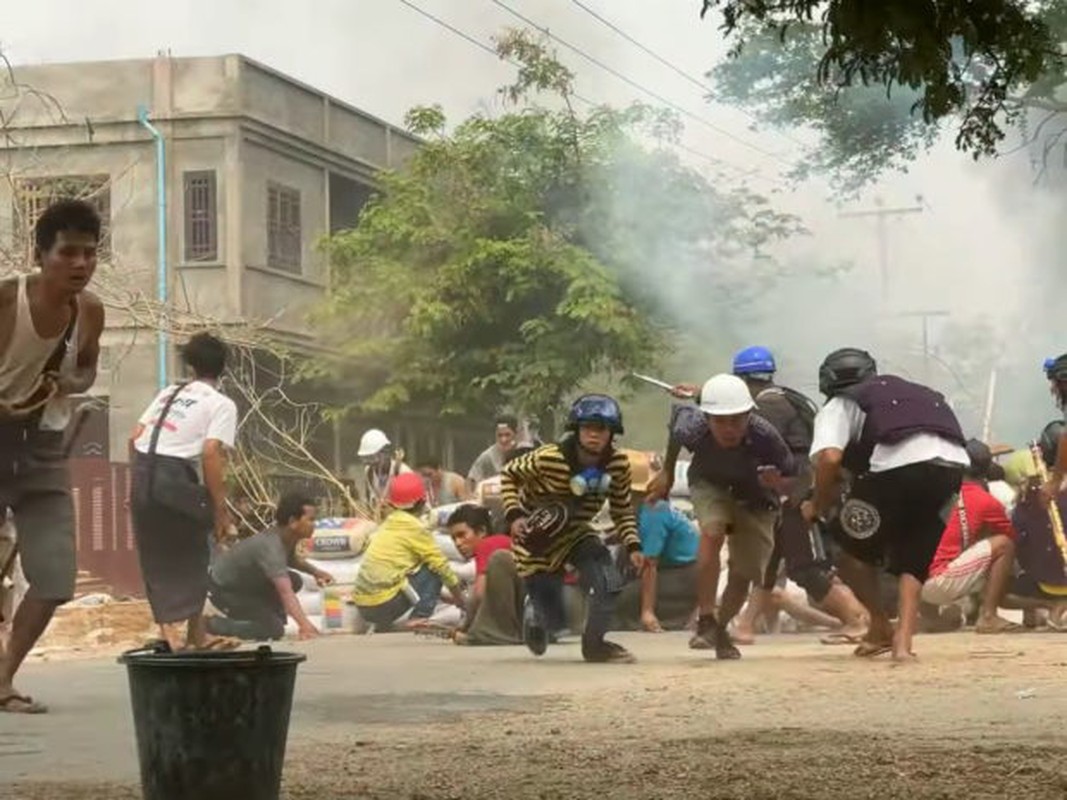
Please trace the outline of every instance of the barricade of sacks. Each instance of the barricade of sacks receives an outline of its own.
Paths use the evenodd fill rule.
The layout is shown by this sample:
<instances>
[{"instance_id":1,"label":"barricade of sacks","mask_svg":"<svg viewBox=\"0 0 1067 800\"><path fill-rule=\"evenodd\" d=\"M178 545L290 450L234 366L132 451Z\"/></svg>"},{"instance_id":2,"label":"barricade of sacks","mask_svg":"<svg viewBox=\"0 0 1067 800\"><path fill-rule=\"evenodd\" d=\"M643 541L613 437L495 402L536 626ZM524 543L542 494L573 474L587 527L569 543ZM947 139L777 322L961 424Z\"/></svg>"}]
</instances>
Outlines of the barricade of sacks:
<instances>
[{"instance_id":1,"label":"barricade of sacks","mask_svg":"<svg viewBox=\"0 0 1067 800\"><path fill-rule=\"evenodd\" d=\"M308 576L304 576L303 586L296 596L311 622L324 632L353 632L358 624L356 608L348 602L365 550L377 528L377 523L368 519L354 518L326 518L317 520L315 534L307 541L305 557L312 565L331 574L336 581L332 586L321 588ZM435 541L458 576L466 582L474 582L475 564L464 559L455 547L447 531L447 519L459 504L454 504L432 509L425 519L433 528ZM431 620L444 624L458 624L460 613L453 605L440 602ZM286 634L296 634L296 627L292 620L287 620Z\"/></svg>"}]
</instances>

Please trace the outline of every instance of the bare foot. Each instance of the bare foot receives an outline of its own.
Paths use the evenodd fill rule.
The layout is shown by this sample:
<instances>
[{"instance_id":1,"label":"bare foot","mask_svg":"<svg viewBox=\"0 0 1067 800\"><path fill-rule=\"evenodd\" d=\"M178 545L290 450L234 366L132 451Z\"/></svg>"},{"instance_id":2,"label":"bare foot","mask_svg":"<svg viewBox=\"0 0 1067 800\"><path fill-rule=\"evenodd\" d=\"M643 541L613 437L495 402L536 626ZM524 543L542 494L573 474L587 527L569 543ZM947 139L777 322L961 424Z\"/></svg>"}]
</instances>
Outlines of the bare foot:
<instances>
[{"instance_id":1,"label":"bare foot","mask_svg":"<svg viewBox=\"0 0 1067 800\"><path fill-rule=\"evenodd\" d=\"M891 658L890 664L894 667L912 665L918 663L918 659L916 655L910 652L900 653L894 652Z\"/></svg>"},{"instance_id":2,"label":"bare foot","mask_svg":"<svg viewBox=\"0 0 1067 800\"><path fill-rule=\"evenodd\" d=\"M735 628L731 635L732 639L735 644L745 645L747 646L755 644L755 635L751 629Z\"/></svg>"},{"instance_id":3,"label":"bare foot","mask_svg":"<svg viewBox=\"0 0 1067 800\"><path fill-rule=\"evenodd\" d=\"M654 616L642 616L641 621L643 631L651 633L662 633L664 631L658 619Z\"/></svg>"}]
</instances>

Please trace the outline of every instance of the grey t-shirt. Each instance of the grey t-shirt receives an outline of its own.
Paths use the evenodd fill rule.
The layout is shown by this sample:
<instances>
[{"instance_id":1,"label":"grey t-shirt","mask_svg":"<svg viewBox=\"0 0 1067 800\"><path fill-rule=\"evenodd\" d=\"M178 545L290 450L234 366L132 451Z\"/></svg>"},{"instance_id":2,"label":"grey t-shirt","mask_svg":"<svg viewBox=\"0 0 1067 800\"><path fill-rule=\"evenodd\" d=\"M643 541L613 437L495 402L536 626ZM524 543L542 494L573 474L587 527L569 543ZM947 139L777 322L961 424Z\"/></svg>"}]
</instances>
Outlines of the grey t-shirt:
<instances>
[{"instance_id":1,"label":"grey t-shirt","mask_svg":"<svg viewBox=\"0 0 1067 800\"><path fill-rule=\"evenodd\" d=\"M214 581L220 588L239 591L258 589L265 583L286 574L291 553L282 537L281 529L272 527L241 541L228 551L221 554L211 566L211 574Z\"/></svg>"},{"instance_id":2,"label":"grey t-shirt","mask_svg":"<svg viewBox=\"0 0 1067 800\"><path fill-rule=\"evenodd\" d=\"M476 484L499 475L504 467L505 454L495 443L481 453L474 462L469 471L468 478Z\"/></svg>"}]
</instances>

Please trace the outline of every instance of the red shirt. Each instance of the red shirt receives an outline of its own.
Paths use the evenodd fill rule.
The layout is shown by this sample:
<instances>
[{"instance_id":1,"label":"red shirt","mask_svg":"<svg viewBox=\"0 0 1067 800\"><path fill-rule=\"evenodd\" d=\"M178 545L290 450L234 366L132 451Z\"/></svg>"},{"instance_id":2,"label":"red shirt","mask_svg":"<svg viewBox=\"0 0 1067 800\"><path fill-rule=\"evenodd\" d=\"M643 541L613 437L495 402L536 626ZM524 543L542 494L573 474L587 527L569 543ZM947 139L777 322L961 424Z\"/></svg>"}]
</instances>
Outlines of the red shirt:
<instances>
[{"instance_id":1,"label":"red shirt","mask_svg":"<svg viewBox=\"0 0 1067 800\"><path fill-rule=\"evenodd\" d=\"M493 553L499 550L510 550L512 546L512 542L509 536L501 534L497 534L484 537L477 545L475 549L474 556L476 567L476 575L485 575L489 560Z\"/></svg>"},{"instance_id":2,"label":"red shirt","mask_svg":"<svg viewBox=\"0 0 1067 800\"><path fill-rule=\"evenodd\" d=\"M968 543L972 546L981 539L996 535L1004 535L1016 540L1016 533L1006 514L1004 506L979 483L965 480L961 489L968 526ZM929 568L929 576L934 577L945 571L948 567L962 552L962 527L958 505L954 510L941 538L940 543Z\"/></svg>"}]
</instances>

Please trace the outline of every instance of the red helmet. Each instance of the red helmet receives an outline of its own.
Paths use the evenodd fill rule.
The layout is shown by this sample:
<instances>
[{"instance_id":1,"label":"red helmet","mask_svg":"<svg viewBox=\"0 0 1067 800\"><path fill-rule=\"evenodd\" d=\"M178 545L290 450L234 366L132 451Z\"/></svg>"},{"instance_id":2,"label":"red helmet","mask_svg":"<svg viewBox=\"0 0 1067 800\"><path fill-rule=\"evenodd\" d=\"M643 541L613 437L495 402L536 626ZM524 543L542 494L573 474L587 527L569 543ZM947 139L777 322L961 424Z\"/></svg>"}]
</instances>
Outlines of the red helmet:
<instances>
[{"instance_id":1,"label":"red helmet","mask_svg":"<svg viewBox=\"0 0 1067 800\"><path fill-rule=\"evenodd\" d=\"M393 506L400 509L409 509L426 499L426 488L422 477L418 474L409 472L396 475L390 481L388 487L388 502Z\"/></svg>"}]
</instances>

